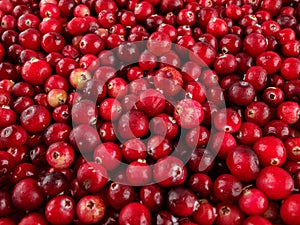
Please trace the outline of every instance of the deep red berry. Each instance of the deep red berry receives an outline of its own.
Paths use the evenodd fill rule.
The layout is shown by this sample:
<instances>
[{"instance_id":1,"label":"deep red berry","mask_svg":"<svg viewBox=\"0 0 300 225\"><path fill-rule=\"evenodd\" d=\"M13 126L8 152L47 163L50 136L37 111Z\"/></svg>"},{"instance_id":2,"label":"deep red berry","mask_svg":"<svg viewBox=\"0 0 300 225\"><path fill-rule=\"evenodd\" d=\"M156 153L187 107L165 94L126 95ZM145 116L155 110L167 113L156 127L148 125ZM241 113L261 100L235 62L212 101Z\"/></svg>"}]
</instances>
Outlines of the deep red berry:
<instances>
[{"instance_id":1,"label":"deep red berry","mask_svg":"<svg viewBox=\"0 0 300 225\"><path fill-rule=\"evenodd\" d=\"M46 62L45 61L34 58L25 63L22 68L21 73L24 80L31 84L36 85L43 85L48 78L50 77L51 73L51 69L50 65Z\"/></svg>"},{"instance_id":2,"label":"deep red berry","mask_svg":"<svg viewBox=\"0 0 300 225\"><path fill-rule=\"evenodd\" d=\"M107 200L109 205L115 209L120 210L130 203L134 201L135 195L134 189L133 186L131 186L123 184L116 182L114 182L109 185L107 192Z\"/></svg>"},{"instance_id":3,"label":"deep red berry","mask_svg":"<svg viewBox=\"0 0 300 225\"><path fill-rule=\"evenodd\" d=\"M132 224L133 225L138 225L142 223L142 224L149 225L151 224L151 215L149 209L141 203L133 202L134 203L130 203L123 208L120 212L119 218L118 221L120 225Z\"/></svg>"},{"instance_id":4,"label":"deep red berry","mask_svg":"<svg viewBox=\"0 0 300 225\"><path fill-rule=\"evenodd\" d=\"M176 120L177 124L183 128L191 128L195 127L201 123L203 121L204 113L203 109L200 103L192 99L184 99L179 102L175 107L174 112L174 119Z\"/></svg>"},{"instance_id":5,"label":"deep red berry","mask_svg":"<svg viewBox=\"0 0 300 225\"><path fill-rule=\"evenodd\" d=\"M106 142L97 146L94 151L94 155L93 156L95 161L100 164L105 168L108 170L112 170L118 167L122 158L122 156L120 147L116 144L112 142Z\"/></svg>"},{"instance_id":6,"label":"deep red berry","mask_svg":"<svg viewBox=\"0 0 300 225\"><path fill-rule=\"evenodd\" d=\"M294 224L296 225L300 224L298 220L296 219L300 209L299 204L300 195L298 194L292 194L284 200L280 208L280 215L285 224L290 225Z\"/></svg>"},{"instance_id":7,"label":"deep red berry","mask_svg":"<svg viewBox=\"0 0 300 225\"><path fill-rule=\"evenodd\" d=\"M199 206L198 207L192 215L193 221L194 221L199 225L211 225L214 223L216 216L215 208L209 203L208 202L204 200L200 200L199 202Z\"/></svg>"},{"instance_id":8,"label":"deep red berry","mask_svg":"<svg viewBox=\"0 0 300 225\"><path fill-rule=\"evenodd\" d=\"M139 160L131 162L127 167L126 170L126 177L130 185L135 186L140 186L148 184L151 180L152 178L152 174L151 167L147 164L146 160L143 160L139 159Z\"/></svg>"},{"instance_id":9,"label":"deep red berry","mask_svg":"<svg viewBox=\"0 0 300 225\"><path fill-rule=\"evenodd\" d=\"M104 216L105 215L106 207L104 202L103 199L96 195L87 195L80 199L76 206L76 213L78 217L79 220L84 223L90 224L99 222Z\"/></svg>"},{"instance_id":10,"label":"deep red berry","mask_svg":"<svg viewBox=\"0 0 300 225\"><path fill-rule=\"evenodd\" d=\"M173 188L168 192L166 200L166 204L171 213L175 215L175 216L184 217L190 216L196 209L198 205L197 199L195 195L192 191L187 188L181 187L175 187L177 188Z\"/></svg>"},{"instance_id":11,"label":"deep red berry","mask_svg":"<svg viewBox=\"0 0 300 225\"><path fill-rule=\"evenodd\" d=\"M233 202L239 198L242 192L242 185L239 180L232 175L230 174L224 174L219 176L218 176L214 183L213 190L213 192L215 196L219 201L224 202Z\"/></svg>"},{"instance_id":12,"label":"deep red berry","mask_svg":"<svg viewBox=\"0 0 300 225\"><path fill-rule=\"evenodd\" d=\"M66 195L60 195L53 198L47 203L45 211L45 215L48 222L55 224L65 224L69 223L74 220L75 212L75 204L74 200L70 197Z\"/></svg>"},{"instance_id":13,"label":"deep red berry","mask_svg":"<svg viewBox=\"0 0 300 225\"><path fill-rule=\"evenodd\" d=\"M12 201L15 207L25 211L28 210L30 211L39 209L45 202L45 196L42 191L38 185L37 181L31 178L27 178L18 182L15 186L12 193Z\"/></svg>"},{"instance_id":14,"label":"deep red berry","mask_svg":"<svg viewBox=\"0 0 300 225\"><path fill-rule=\"evenodd\" d=\"M250 188L252 189L248 189L244 190L240 198L239 199L239 206L242 210L242 211L248 215L259 215L263 213L267 210L268 204L268 200L267 198L260 190L255 188Z\"/></svg>"},{"instance_id":15,"label":"deep red berry","mask_svg":"<svg viewBox=\"0 0 300 225\"><path fill-rule=\"evenodd\" d=\"M236 132L240 128L241 124L242 124L240 114L239 116L238 112L233 109L229 108L224 108L215 113L213 120L214 122L214 126L220 131L222 131L232 133Z\"/></svg>"},{"instance_id":16,"label":"deep red berry","mask_svg":"<svg viewBox=\"0 0 300 225\"><path fill-rule=\"evenodd\" d=\"M256 180L256 184L257 188L261 190L269 199L277 200L279 199L283 199L290 195L292 193L294 186L294 182L291 176L283 169L279 167L275 166L268 166L264 168L263 168L259 174Z\"/></svg>"},{"instance_id":17,"label":"deep red berry","mask_svg":"<svg viewBox=\"0 0 300 225\"><path fill-rule=\"evenodd\" d=\"M275 137L271 136L267 136L259 139L254 143L253 148L257 155L261 164L264 166L272 165L276 166L280 166L285 162L286 158L286 150L284 145L282 141L279 139Z\"/></svg>"},{"instance_id":18,"label":"deep red berry","mask_svg":"<svg viewBox=\"0 0 300 225\"><path fill-rule=\"evenodd\" d=\"M277 115L282 121L287 123L288 124L292 124L297 122L299 118L300 111L300 107L297 102L287 101L280 104L277 109Z\"/></svg>"},{"instance_id":19,"label":"deep red berry","mask_svg":"<svg viewBox=\"0 0 300 225\"><path fill-rule=\"evenodd\" d=\"M74 160L74 151L72 147L72 146L65 142L58 142L51 144L48 148L46 154L46 159L49 165L51 165L53 168L60 169L68 168L72 163Z\"/></svg>"},{"instance_id":20,"label":"deep red berry","mask_svg":"<svg viewBox=\"0 0 300 225\"><path fill-rule=\"evenodd\" d=\"M155 180L160 186L165 187L171 187L173 186L182 184L186 179L186 172L187 174L186 168L181 160L173 156L165 156L157 161L153 168L153 176Z\"/></svg>"},{"instance_id":21,"label":"deep red berry","mask_svg":"<svg viewBox=\"0 0 300 225\"><path fill-rule=\"evenodd\" d=\"M82 164L79 168L77 172L77 178L80 185L83 189L88 191L92 193L98 192L100 189L104 187L107 182L108 177L106 169L101 165L97 163L93 162L89 162Z\"/></svg>"}]
</instances>

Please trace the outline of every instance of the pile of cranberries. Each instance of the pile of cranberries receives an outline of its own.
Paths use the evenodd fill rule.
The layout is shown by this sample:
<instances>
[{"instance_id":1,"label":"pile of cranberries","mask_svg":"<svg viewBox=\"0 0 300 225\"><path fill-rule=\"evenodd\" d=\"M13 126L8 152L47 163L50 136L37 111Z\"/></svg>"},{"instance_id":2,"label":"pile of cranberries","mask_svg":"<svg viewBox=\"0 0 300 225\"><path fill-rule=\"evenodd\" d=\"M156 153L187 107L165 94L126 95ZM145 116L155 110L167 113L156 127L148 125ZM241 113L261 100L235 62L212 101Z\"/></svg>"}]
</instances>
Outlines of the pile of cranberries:
<instances>
[{"instance_id":1,"label":"pile of cranberries","mask_svg":"<svg viewBox=\"0 0 300 225\"><path fill-rule=\"evenodd\" d=\"M90 224L111 225L300 225L300 5L299 0L35 0L0 0L0 225L85 225Z\"/></svg>"}]
</instances>

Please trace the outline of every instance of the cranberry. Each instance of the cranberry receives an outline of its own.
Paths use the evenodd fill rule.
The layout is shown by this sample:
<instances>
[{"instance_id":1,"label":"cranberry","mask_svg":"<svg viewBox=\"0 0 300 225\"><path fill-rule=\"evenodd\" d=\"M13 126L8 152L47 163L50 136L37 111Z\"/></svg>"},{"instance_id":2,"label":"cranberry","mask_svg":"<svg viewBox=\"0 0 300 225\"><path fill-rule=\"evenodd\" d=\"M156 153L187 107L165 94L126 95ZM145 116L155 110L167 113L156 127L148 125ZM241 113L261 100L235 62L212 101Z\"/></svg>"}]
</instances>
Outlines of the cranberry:
<instances>
[{"instance_id":1,"label":"cranberry","mask_svg":"<svg viewBox=\"0 0 300 225\"><path fill-rule=\"evenodd\" d=\"M37 133L43 131L50 123L51 116L49 112L44 106L38 105L34 105L27 108L22 112L20 117L20 121L23 127L24 128L28 131L32 133Z\"/></svg>"},{"instance_id":2,"label":"cranberry","mask_svg":"<svg viewBox=\"0 0 300 225\"><path fill-rule=\"evenodd\" d=\"M258 215L253 215L255 216L251 216L245 219L243 223L243 225L262 224L271 225L272 223L263 217Z\"/></svg>"},{"instance_id":3,"label":"cranberry","mask_svg":"<svg viewBox=\"0 0 300 225\"><path fill-rule=\"evenodd\" d=\"M257 65L262 67L266 70L268 74L272 74L277 72L279 70L282 63L282 61L279 55L276 53L272 51L268 51L260 53L256 59L256 63Z\"/></svg>"},{"instance_id":4,"label":"cranberry","mask_svg":"<svg viewBox=\"0 0 300 225\"><path fill-rule=\"evenodd\" d=\"M46 206L45 213L46 218L50 223L59 224L65 224L69 223L74 220L75 212L75 204L74 200L70 197L66 195L58 195L60 196L56 196L49 201Z\"/></svg>"},{"instance_id":5,"label":"cranberry","mask_svg":"<svg viewBox=\"0 0 300 225\"><path fill-rule=\"evenodd\" d=\"M153 176L155 180L160 186L165 187L169 187L182 184L186 179L186 172L187 174L186 168L181 160L173 156L166 156L156 161L158 162L154 165L153 172Z\"/></svg>"},{"instance_id":6,"label":"cranberry","mask_svg":"<svg viewBox=\"0 0 300 225\"><path fill-rule=\"evenodd\" d=\"M92 193L98 192L100 189L104 187L107 182L107 172L105 168L101 165L97 163L93 162L89 162L82 164L79 168L77 172L77 178L80 185L83 189L88 191Z\"/></svg>"},{"instance_id":7,"label":"cranberry","mask_svg":"<svg viewBox=\"0 0 300 225\"><path fill-rule=\"evenodd\" d=\"M203 225L210 225L214 223L216 216L215 208L209 203L208 202L204 200L200 200L199 203L200 203L197 209L196 210L192 215L193 222L194 221L198 223L196 224Z\"/></svg>"},{"instance_id":8,"label":"cranberry","mask_svg":"<svg viewBox=\"0 0 300 225\"><path fill-rule=\"evenodd\" d=\"M22 127L18 125L13 124L13 125L3 128L0 134L0 140L4 146L8 147L6 148L15 147L19 147L23 146L26 142L28 137L28 135L25 129Z\"/></svg>"},{"instance_id":9,"label":"cranberry","mask_svg":"<svg viewBox=\"0 0 300 225\"><path fill-rule=\"evenodd\" d=\"M85 99L79 102L74 104L71 111L73 123L78 124L86 124L95 125L97 121L98 111L95 105L95 103L89 100L85 100Z\"/></svg>"},{"instance_id":10,"label":"cranberry","mask_svg":"<svg viewBox=\"0 0 300 225\"><path fill-rule=\"evenodd\" d=\"M215 58L216 52L214 48L209 45L205 43L199 42L198 42L192 47L190 48L191 52L189 52L189 58L195 62L201 65L206 66L210 66L212 65Z\"/></svg>"},{"instance_id":11,"label":"cranberry","mask_svg":"<svg viewBox=\"0 0 300 225\"><path fill-rule=\"evenodd\" d=\"M15 162L14 158L10 153L3 151L0 152L1 157L0 166L1 166L0 173L3 176L10 173L14 168L15 166Z\"/></svg>"},{"instance_id":12,"label":"cranberry","mask_svg":"<svg viewBox=\"0 0 300 225\"><path fill-rule=\"evenodd\" d=\"M160 56L170 51L172 46L171 47L172 42L169 36L169 35L166 34L162 32L154 32L154 33L150 35L149 39L147 41L147 49L152 53L157 56Z\"/></svg>"},{"instance_id":13,"label":"cranberry","mask_svg":"<svg viewBox=\"0 0 300 225\"><path fill-rule=\"evenodd\" d=\"M226 160L226 165L227 165L230 172L241 181L249 181L253 180L258 176L260 169L260 165L258 157L254 151L251 148L247 147L239 146L234 149L228 153ZM244 159L245 160L240 160L240 159Z\"/></svg>"},{"instance_id":14,"label":"cranberry","mask_svg":"<svg viewBox=\"0 0 300 225\"><path fill-rule=\"evenodd\" d=\"M166 204L168 208L175 216L184 217L192 215L196 208L198 203L195 195L192 191L186 188L182 187L177 187L170 190L167 195Z\"/></svg>"},{"instance_id":15,"label":"cranberry","mask_svg":"<svg viewBox=\"0 0 300 225\"><path fill-rule=\"evenodd\" d=\"M134 188L131 186L115 182L112 182L108 188L107 193L107 198L109 205L115 209L120 210L130 203L134 201L135 195Z\"/></svg>"},{"instance_id":16,"label":"cranberry","mask_svg":"<svg viewBox=\"0 0 300 225\"><path fill-rule=\"evenodd\" d=\"M0 224L3 225L16 225L16 222L15 224L14 220L8 218L2 217L4 218L0 218Z\"/></svg>"},{"instance_id":17,"label":"cranberry","mask_svg":"<svg viewBox=\"0 0 300 225\"><path fill-rule=\"evenodd\" d=\"M285 78L287 80L291 80L300 78L299 77L300 67L300 60L296 58L291 57L286 59L282 62L280 69L280 72L284 79Z\"/></svg>"},{"instance_id":18,"label":"cranberry","mask_svg":"<svg viewBox=\"0 0 300 225\"><path fill-rule=\"evenodd\" d=\"M264 218L268 219L269 221L274 222L276 220L279 213L279 207L276 202L272 201L269 200L268 202L268 206L267 210L263 213Z\"/></svg>"},{"instance_id":19,"label":"cranberry","mask_svg":"<svg viewBox=\"0 0 300 225\"><path fill-rule=\"evenodd\" d=\"M204 112L202 106L197 101L190 99L184 99L186 100L182 100L175 106L174 113L174 117L179 126L183 128L191 128L195 127L201 123L203 119L204 115L203 116Z\"/></svg>"},{"instance_id":20,"label":"cranberry","mask_svg":"<svg viewBox=\"0 0 300 225\"><path fill-rule=\"evenodd\" d=\"M168 96L172 96L176 95L180 91L183 84L183 78L181 73L176 69L170 66L165 66L156 71L154 78L154 86L162 91L163 94Z\"/></svg>"},{"instance_id":21,"label":"cranberry","mask_svg":"<svg viewBox=\"0 0 300 225\"><path fill-rule=\"evenodd\" d=\"M241 123L241 118L239 114L233 109L229 108L225 109L226 108L222 109L215 114L213 119L215 127L219 130L222 131L231 133L235 132L240 129Z\"/></svg>"},{"instance_id":22,"label":"cranberry","mask_svg":"<svg viewBox=\"0 0 300 225\"><path fill-rule=\"evenodd\" d=\"M238 199L242 192L242 185L233 175L229 174L224 174L219 176L218 176L214 183L213 189L215 197L219 200L223 202L233 202Z\"/></svg>"},{"instance_id":23,"label":"cranberry","mask_svg":"<svg viewBox=\"0 0 300 225\"><path fill-rule=\"evenodd\" d=\"M100 164L108 170L112 170L118 167L119 164L122 158L121 151L120 147L116 144L112 142L106 142L97 146L94 151L94 156L93 156L95 161Z\"/></svg>"},{"instance_id":24,"label":"cranberry","mask_svg":"<svg viewBox=\"0 0 300 225\"><path fill-rule=\"evenodd\" d=\"M239 143L246 145L251 145L260 138L262 137L262 131L260 127L254 123L250 122L245 122L243 123L242 123L240 128L238 132L237 133L236 137Z\"/></svg>"},{"instance_id":25,"label":"cranberry","mask_svg":"<svg viewBox=\"0 0 300 225\"><path fill-rule=\"evenodd\" d=\"M269 87L265 89L263 95L263 100L269 105L274 107L279 105L279 104L283 102L284 98L284 93L282 89L278 87Z\"/></svg>"},{"instance_id":26,"label":"cranberry","mask_svg":"<svg viewBox=\"0 0 300 225\"><path fill-rule=\"evenodd\" d=\"M150 167L147 163L146 160L136 160L138 161L134 161L129 164L126 169L126 177L130 185L137 186L141 186L146 184L150 182L152 177L152 172Z\"/></svg>"},{"instance_id":27,"label":"cranberry","mask_svg":"<svg viewBox=\"0 0 300 225\"><path fill-rule=\"evenodd\" d=\"M15 112L11 109L8 106L7 108L3 106L2 107L1 109L0 107L0 119L1 117L0 127L2 128L12 125L16 122L17 118L17 116Z\"/></svg>"},{"instance_id":28,"label":"cranberry","mask_svg":"<svg viewBox=\"0 0 300 225\"><path fill-rule=\"evenodd\" d=\"M160 6L160 10L164 13L172 12L183 8L184 6L184 2L180 0L180 1L167 0L163 0L162 2L161 0Z\"/></svg>"},{"instance_id":29,"label":"cranberry","mask_svg":"<svg viewBox=\"0 0 300 225\"><path fill-rule=\"evenodd\" d=\"M99 113L101 117L102 118L109 121L113 121L117 120L120 116L122 112L122 110L121 103L116 99L112 98L108 98L104 100L103 100L100 105L99 108Z\"/></svg>"},{"instance_id":30,"label":"cranberry","mask_svg":"<svg viewBox=\"0 0 300 225\"><path fill-rule=\"evenodd\" d=\"M68 184L67 182L68 182L67 178L63 173L59 172L49 172L40 176L38 180L38 184L42 191L47 195L54 196L60 193L65 190Z\"/></svg>"},{"instance_id":31,"label":"cranberry","mask_svg":"<svg viewBox=\"0 0 300 225\"><path fill-rule=\"evenodd\" d=\"M257 140L253 146L253 149L256 153L259 159L260 163L264 166L272 165L279 166L283 164L285 162L286 158L286 150L284 145L282 141L279 139L275 137L267 136L268 137L263 137Z\"/></svg>"},{"instance_id":32,"label":"cranberry","mask_svg":"<svg viewBox=\"0 0 300 225\"><path fill-rule=\"evenodd\" d=\"M288 101L286 102L284 102L279 105L277 111L277 115L282 121L287 123L288 124L292 124L297 122L299 118L299 111L300 107L296 102Z\"/></svg>"},{"instance_id":33,"label":"cranberry","mask_svg":"<svg viewBox=\"0 0 300 225\"><path fill-rule=\"evenodd\" d=\"M59 169L63 169L69 167L72 163L74 159L74 152L72 146L64 142L58 142L51 144L48 148L48 149L46 153L46 159L49 165L50 165L54 168Z\"/></svg>"},{"instance_id":34,"label":"cranberry","mask_svg":"<svg viewBox=\"0 0 300 225\"><path fill-rule=\"evenodd\" d=\"M165 101L164 97L160 92L153 89L148 89L144 91L139 95L139 98L136 104L137 104L138 109L139 109L145 113L148 116L152 117L158 114L163 110L165 105Z\"/></svg>"},{"instance_id":35,"label":"cranberry","mask_svg":"<svg viewBox=\"0 0 300 225\"><path fill-rule=\"evenodd\" d=\"M115 14L110 10L103 10L99 12L98 17L98 21L101 26L101 27L105 28L109 28L113 25L115 24L116 20Z\"/></svg>"},{"instance_id":36,"label":"cranberry","mask_svg":"<svg viewBox=\"0 0 300 225\"><path fill-rule=\"evenodd\" d=\"M188 185L192 191L194 191L197 195L197 196L205 198L209 196L211 194L213 187L213 183L210 177L207 175L203 173L195 173L190 177L188 181Z\"/></svg>"},{"instance_id":37,"label":"cranberry","mask_svg":"<svg viewBox=\"0 0 300 225\"><path fill-rule=\"evenodd\" d=\"M279 167L275 166L267 166L261 170L256 180L256 185L258 189L259 189L270 199L276 200L285 198L290 195L294 187L294 182L291 176L283 169Z\"/></svg>"},{"instance_id":38,"label":"cranberry","mask_svg":"<svg viewBox=\"0 0 300 225\"><path fill-rule=\"evenodd\" d=\"M135 202L131 203L130 203L123 208L120 212L119 218L118 220L120 225L130 224L135 225L141 224L150 225L151 223L151 216L150 212L148 208L142 204Z\"/></svg>"},{"instance_id":39,"label":"cranberry","mask_svg":"<svg viewBox=\"0 0 300 225\"><path fill-rule=\"evenodd\" d=\"M30 211L39 209L44 203L45 199L45 197L43 193L39 187L37 181L31 178L27 178L18 182L15 186L13 190L12 197L12 201L15 207L16 207L22 210L28 210Z\"/></svg>"},{"instance_id":40,"label":"cranberry","mask_svg":"<svg viewBox=\"0 0 300 225\"><path fill-rule=\"evenodd\" d=\"M290 137L291 133L291 129L289 125L281 120L273 120L271 121L265 125L264 130L264 134L267 135L273 135L277 137L283 141Z\"/></svg>"},{"instance_id":41,"label":"cranberry","mask_svg":"<svg viewBox=\"0 0 300 225\"><path fill-rule=\"evenodd\" d=\"M245 117L248 122L252 122L260 126L262 126L264 125L270 120L271 116L271 112L270 108L266 103L258 101L259 102L254 102L249 104L246 108L245 113Z\"/></svg>"},{"instance_id":42,"label":"cranberry","mask_svg":"<svg viewBox=\"0 0 300 225\"><path fill-rule=\"evenodd\" d=\"M245 216L239 207L235 204L219 203L221 204L217 204L216 208L217 216L215 222L216 225L227 224L233 224L242 225L242 224L244 220Z\"/></svg>"},{"instance_id":43,"label":"cranberry","mask_svg":"<svg viewBox=\"0 0 300 225\"><path fill-rule=\"evenodd\" d=\"M154 160L158 160L158 159L170 154L172 150L171 142L167 139L164 138L160 136L153 136L148 140L147 145L147 152Z\"/></svg>"},{"instance_id":44,"label":"cranberry","mask_svg":"<svg viewBox=\"0 0 300 225\"><path fill-rule=\"evenodd\" d=\"M0 199L2 204L1 205L0 210L0 214L2 217L7 216L8 216L13 213L13 205L11 200L10 193L5 191L1 191L0 194Z\"/></svg>"},{"instance_id":45,"label":"cranberry","mask_svg":"<svg viewBox=\"0 0 300 225\"><path fill-rule=\"evenodd\" d=\"M156 184L150 184L152 185L147 185L141 188L140 192L139 193L141 200L146 207L151 211L157 211L161 209L163 205L164 201L164 198L162 189Z\"/></svg>"},{"instance_id":46,"label":"cranberry","mask_svg":"<svg viewBox=\"0 0 300 225\"><path fill-rule=\"evenodd\" d=\"M137 138L145 136L148 132L149 127L149 123L148 119L143 112L137 110L133 110L131 111L126 113L121 116L118 122L118 131L121 137L127 139L137 137Z\"/></svg>"},{"instance_id":47,"label":"cranberry","mask_svg":"<svg viewBox=\"0 0 300 225\"><path fill-rule=\"evenodd\" d=\"M157 27L157 30L158 32L162 32L167 33L170 37L172 41L173 42L177 40L178 36L178 32L176 28L172 25L170 24L162 23Z\"/></svg>"},{"instance_id":48,"label":"cranberry","mask_svg":"<svg viewBox=\"0 0 300 225\"><path fill-rule=\"evenodd\" d=\"M239 199L239 206L242 210L242 211L248 215L258 215L263 213L267 210L268 204L268 200L266 196L258 189L254 188L250 188L252 189L248 189L244 190L240 198Z\"/></svg>"},{"instance_id":49,"label":"cranberry","mask_svg":"<svg viewBox=\"0 0 300 225\"><path fill-rule=\"evenodd\" d=\"M286 198L280 208L280 215L283 221L288 225L295 224L295 225L300 223L294 220L296 218L299 211L299 194L292 194Z\"/></svg>"},{"instance_id":50,"label":"cranberry","mask_svg":"<svg viewBox=\"0 0 300 225\"><path fill-rule=\"evenodd\" d=\"M34 58L28 61L23 65L21 73L24 80L31 84L36 85L40 85L44 84L44 83L51 74L51 69L50 65L46 62L45 61Z\"/></svg>"},{"instance_id":51,"label":"cranberry","mask_svg":"<svg viewBox=\"0 0 300 225\"><path fill-rule=\"evenodd\" d=\"M104 201L99 196L93 195L87 195L80 199L76 206L76 213L80 221L84 223L90 224L98 222L103 218L106 208Z\"/></svg>"},{"instance_id":52,"label":"cranberry","mask_svg":"<svg viewBox=\"0 0 300 225\"><path fill-rule=\"evenodd\" d=\"M252 84L246 81L238 81L231 85L231 86L228 90L228 97L230 101L237 105L247 105L254 101L255 94L255 90Z\"/></svg>"},{"instance_id":53,"label":"cranberry","mask_svg":"<svg viewBox=\"0 0 300 225\"><path fill-rule=\"evenodd\" d=\"M98 133L96 129L93 127L84 123L73 128L69 135L69 139L72 146L76 148L82 152L82 153L91 152L100 142L100 138Z\"/></svg>"},{"instance_id":54,"label":"cranberry","mask_svg":"<svg viewBox=\"0 0 300 225\"><path fill-rule=\"evenodd\" d=\"M109 97L118 98L120 98L119 99L123 97L127 94L128 90L128 86L125 80L119 77L115 77L111 79L110 79L107 84L107 93ZM133 86L134 84L133 83L135 82L132 82L129 84Z\"/></svg>"}]
</instances>

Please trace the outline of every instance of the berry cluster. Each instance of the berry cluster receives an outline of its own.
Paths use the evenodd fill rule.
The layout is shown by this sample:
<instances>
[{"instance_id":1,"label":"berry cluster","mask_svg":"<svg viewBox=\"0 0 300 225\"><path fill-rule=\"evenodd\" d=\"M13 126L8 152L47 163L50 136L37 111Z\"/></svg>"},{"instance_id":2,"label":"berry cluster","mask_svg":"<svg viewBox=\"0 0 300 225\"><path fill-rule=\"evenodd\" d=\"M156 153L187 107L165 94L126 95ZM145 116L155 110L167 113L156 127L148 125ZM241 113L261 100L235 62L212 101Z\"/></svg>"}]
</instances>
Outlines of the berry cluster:
<instances>
[{"instance_id":1,"label":"berry cluster","mask_svg":"<svg viewBox=\"0 0 300 225\"><path fill-rule=\"evenodd\" d=\"M89 224L112 225L300 225L300 10L300 3L296 0L36 0L0 0L0 225L85 225Z\"/></svg>"}]
</instances>

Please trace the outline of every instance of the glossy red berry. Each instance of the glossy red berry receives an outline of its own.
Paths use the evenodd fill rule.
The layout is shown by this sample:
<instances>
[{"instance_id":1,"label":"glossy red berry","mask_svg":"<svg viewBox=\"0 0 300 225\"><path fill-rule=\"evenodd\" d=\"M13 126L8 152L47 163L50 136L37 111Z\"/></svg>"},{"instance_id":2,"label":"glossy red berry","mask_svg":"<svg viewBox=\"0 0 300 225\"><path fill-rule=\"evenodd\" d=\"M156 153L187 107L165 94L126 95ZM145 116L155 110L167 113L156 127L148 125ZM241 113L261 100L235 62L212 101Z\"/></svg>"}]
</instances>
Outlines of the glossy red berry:
<instances>
[{"instance_id":1,"label":"glossy red berry","mask_svg":"<svg viewBox=\"0 0 300 225\"><path fill-rule=\"evenodd\" d=\"M104 216L105 215L106 207L104 202L102 198L96 195L87 195L80 199L76 206L76 214L81 222L88 224L96 223L100 221Z\"/></svg>"},{"instance_id":2,"label":"glossy red berry","mask_svg":"<svg viewBox=\"0 0 300 225\"><path fill-rule=\"evenodd\" d=\"M195 195L192 191L187 188L181 187L176 187L174 188L173 188L168 192L166 200L166 204L171 213L175 215L175 216L184 217L190 216L196 209L198 205L198 203Z\"/></svg>"},{"instance_id":3,"label":"glossy red berry","mask_svg":"<svg viewBox=\"0 0 300 225\"><path fill-rule=\"evenodd\" d=\"M51 73L51 69L50 65L46 62L45 61L34 58L24 63L21 71L22 77L25 81L31 84L36 85L41 85L50 77Z\"/></svg>"},{"instance_id":4,"label":"glossy red berry","mask_svg":"<svg viewBox=\"0 0 300 225\"><path fill-rule=\"evenodd\" d=\"M271 136L267 136L259 139L254 143L253 148L257 155L261 164L264 166L272 165L276 166L280 166L285 162L286 158L286 150L284 145L282 141L278 138Z\"/></svg>"},{"instance_id":5,"label":"glossy red berry","mask_svg":"<svg viewBox=\"0 0 300 225\"><path fill-rule=\"evenodd\" d=\"M239 206L242 210L242 211L248 215L259 215L263 213L267 210L268 204L268 200L267 198L260 190L255 188L250 188L252 189L248 189L244 190L240 198L239 199Z\"/></svg>"},{"instance_id":6,"label":"glossy red berry","mask_svg":"<svg viewBox=\"0 0 300 225\"><path fill-rule=\"evenodd\" d=\"M45 196L42 191L38 185L37 181L31 178L27 178L18 182L15 186L12 193L12 199L13 205L19 209L26 211L27 210L31 211L39 209L45 202Z\"/></svg>"},{"instance_id":7,"label":"glossy red berry","mask_svg":"<svg viewBox=\"0 0 300 225\"><path fill-rule=\"evenodd\" d=\"M174 119L176 120L177 124L183 128L191 128L195 127L200 124L203 120L204 116L204 112L202 107L200 103L192 99L184 99L179 102L175 107L174 112Z\"/></svg>"},{"instance_id":8,"label":"glossy red berry","mask_svg":"<svg viewBox=\"0 0 300 225\"><path fill-rule=\"evenodd\" d=\"M290 225L294 224L296 225L300 224L296 219L300 209L299 207L299 203L300 195L298 194L293 194L289 196L283 201L283 202L280 208L280 215L285 224Z\"/></svg>"},{"instance_id":9,"label":"glossy red berry","mask_svg":"<svg viewBox=\"0 0 300 225\"><path fill-rule=\"evenodd\" d=\"M70 223L74 219L75 213L75 204L74 200L70 197L66 195L60 195L53 198L47 203L45 211L45 215L48 222L55 224L60 224L62 225Z\"/></svg>"},{"instance_id":10,"label":"glossy red berry","mask_svg":"<svg viewBox=\"0 0 300 225\"><path fill-rule=\"evenodd\" d=\"M257 188L261 190L269 199L277 200L286 198L288 196L292 193L294 186L294 182L290 174L283 169L279 167L275 166L267 166L261 170L256 180L256 184Z\"/></svg>"},{"instance_id":11,"label":"glossy red berry","mask_svg":"<svg viewBox=\"0 0 300 225\"><path fill-rule=\"evenodd\" d=\"M141 203L133 202L134 203L130 203L123 208L120 212L119 218L118 221L120 225L132 224L133 225L138 225L142 223L142 224L149 225L151 224L151 215L149 209Z\"/></svg>"},{"instance_id":12,"label":"glossy red berry","mask_svg":"<svg viewBox=\"0 0 300 225\"><path fill-rule=\"evenodd\" d=\"M289 101L287 101L280 104L279 105L277 109L277 116L284 122L288 124L292 124L297 122L299 118L300 108L299 104L295 102Z\"/></svg>"},{"instance_id":13,"label":"glossy red berry","mask_svg":"<svg viewBox=\"0 0 300 225\"><path fill-rule=\"evenodd\" d=\"M119 146L116 144L112 142L106 142L99 145L95 148L93 157L96 162L102 165L103 165L104 168L108 170L112 170L118 167L122 158L121 150Z\"/></svg>"},{"instance_id":14,"label":"glossy red berry","mask_svg":"<svg viewBox=\"0 0 300 225\"><path fill-rule=\"evenodd\" d=\"M213 118L214 126L220 131L222 131L232 133L236 132L240 128L241 124L242 124L240 114L239 116L238 112L233 109L229 108L224 108L215 113Z\"/></svg>"},{"instance_id":15,"label":"glossy red berry","mask_svg":"<svg viewBox=\"0 0 300 225\"><path fill-rule=\"evenodd\" d=\"M242 192L242 185L239 180L232 175L230 174L223 174L219 176L218 176L214 183L213 188L213 192L215 196L219 201L224 202L233 202L239 198Z\"/></svg>"},{"instance_id":16,"label":"glossy red berry","mask_svg":"<svg viewBox=\"0 0 300 225\"><path fill-rule=\"evenodd\" d=\"M98 192L100 189L104 187L107 182L108 177L106 169L101 165L97 163L93 162L88 162L83 164L79 167L79 168L77 172L77 178L80 185L83 189L92 193Z\"/></svg>"},{"instance_id":17,"label":"glossy red berry","mask_svg":"<svg viewBox=\"0 0 300 225\"><path fill-rule=\"evenodd\" d=\"M187 172L186 168L181 160L173 156L165 156L157 161L153 168L153 175L154 179L160 186L165 187L171 187L173 186L182 184L186 179Z\"/></svg>"},{"instance_id":18,"label":"glossy red berry","mask_svg":"<svg viewBox=\"0 0 300 225\"><path fill-rule=\"evenodd\" d=\"M233 175L241 181L245 182L255 180L258 175L260 171L260 163L257 155L251 148L244 146L239 146L234 149L228 153L228 155L226 159L226 164L228 168L232 175Z\"/></svg>"}]
</instances>

